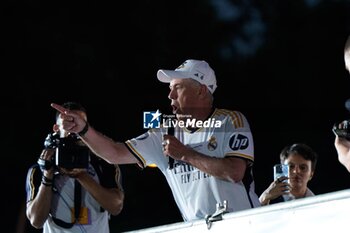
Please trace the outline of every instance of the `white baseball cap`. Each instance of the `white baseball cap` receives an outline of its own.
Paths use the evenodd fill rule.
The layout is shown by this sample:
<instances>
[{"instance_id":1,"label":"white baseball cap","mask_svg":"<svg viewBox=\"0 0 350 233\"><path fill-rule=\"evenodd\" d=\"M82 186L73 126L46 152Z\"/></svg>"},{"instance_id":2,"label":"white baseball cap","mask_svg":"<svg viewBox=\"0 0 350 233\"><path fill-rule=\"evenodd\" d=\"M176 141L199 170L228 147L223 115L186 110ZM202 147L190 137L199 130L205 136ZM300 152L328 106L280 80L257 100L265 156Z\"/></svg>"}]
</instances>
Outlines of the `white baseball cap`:
<instances>
[{"instance_id":1,"label":"white baseball cap","mask_svg":"<svg viewBox=\"0 0 350 233\"><path fill-rule=\"evenodd\" d=\"M160 69L157 73L157 77L161 82L170 83L172 79L180 79L191 78L197 81L202 84L206 85L212 95L217 87L215 74L213 70L206 61L200 60L189 59L184 62L177 68L174 70L166 70Z\"/></svg>"}]
</instances>

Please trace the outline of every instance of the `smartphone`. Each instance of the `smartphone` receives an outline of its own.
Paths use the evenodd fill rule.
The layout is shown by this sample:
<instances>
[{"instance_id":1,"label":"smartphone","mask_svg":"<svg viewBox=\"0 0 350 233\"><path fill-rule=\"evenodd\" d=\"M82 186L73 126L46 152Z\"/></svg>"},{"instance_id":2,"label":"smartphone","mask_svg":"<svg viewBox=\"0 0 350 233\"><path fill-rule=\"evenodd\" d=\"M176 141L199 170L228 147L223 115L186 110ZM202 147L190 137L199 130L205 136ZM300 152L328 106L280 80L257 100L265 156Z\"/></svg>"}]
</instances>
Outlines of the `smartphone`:
<instances>
[{"instance_id":1,"label":"smartphone","mask_svg":"<svg viewBox=\"0 0 350 233\"><path fill-rule=\"evenodd\" d=\"M273 168L274 176L274 180L278 180L277 179L284 176L285 177L289 177L289 165L287 164L276 164L276 166L275 164ZM288 182L288 180L284 180L284 182Z\"/></svg>"}]
</instances>

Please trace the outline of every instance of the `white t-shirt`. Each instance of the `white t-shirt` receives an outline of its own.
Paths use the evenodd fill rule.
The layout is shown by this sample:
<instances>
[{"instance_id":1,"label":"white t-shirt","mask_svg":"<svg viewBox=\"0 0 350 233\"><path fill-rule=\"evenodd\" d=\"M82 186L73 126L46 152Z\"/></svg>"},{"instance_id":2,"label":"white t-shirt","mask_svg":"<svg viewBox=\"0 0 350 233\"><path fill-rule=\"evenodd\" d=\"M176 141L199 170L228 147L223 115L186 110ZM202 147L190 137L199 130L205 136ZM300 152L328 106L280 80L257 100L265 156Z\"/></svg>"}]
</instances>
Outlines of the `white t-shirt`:
<instances>
[{"instance_id":1,"label":"white t-shirt","mask_svg":"<svg viewBox=\"0 0 350 233\"><path fill-rule=\"evenodd\" d=\"M108 211L101 211L101 208L99 204L89 192L82 188L82 206L80 216L84 216L82 223L75 223L71 228L67 229L59 226L53 222L52 216L68 223L72 222L74 218L74 212L69 211L74 205L74 191L73 193L75 179L65 176L59 175L55 177L55 188L59 190L58 192L54 192L50 212L51 214L48 218L43 227L43 233L96 233L96 232L103 233L109 233L109 215ZM91 163L88 170L91 176L99 183L97 175Z\"/></svg>"},{"instance_id":2,"label":"white t-shirt","mask_svg":"<svg viewBox=\"0 0 350 233\"><path fill-rule=\"evenodd\" d=\"M110 215L107 211L102 209L100 205L91 194L82 187L81 190L81 199L80 222L75 224L70 228L65 228L55 223L53 217L69 224L75 221L74 212L72 212L74 205L74 195L75 179L59 174L55 174L54 180L53 193L51 204L50 214L43 226L43 233L64 233L68 232L73 233L109 233L109 219ZM102 160L98 165L101 170L100 178L93 165L90 163L87 171L92 178L98 183L101 184L102 178L106 188L122 188L120 185L121 178L119 177L118 184L116 184L115 173L119 167L115 167ZM42 174L38 166L34 164L28 171L26 184L27 192L27 201L31 201L36 196L40 186Z\"/></svg>"},{"instance_id":3,"label":"white t-shirt","mask_svg":"<svg viewBox=\"0 0 350 233\"><path fill-rule=\"evenodd\" d=\"M168 128L163 127L152 129L138 137L127 141L126 144L132 152L139 160L142 165L156 164L165 176L173 194L175 200L180 210L185 221L203 219L207 215L213 214L216 209L216 204L223 204L226 200L229 212L242 210L260 206L260 203L254 189L254 183L251 173L247 172L243 180L239 182L231 182L222 180L201 171L189 164L179 161L174 161L174 168L169 170L169 158L163 155L162 146L163 135L167 133ZM182 128L177 125L174 130L174 136L184 144L199 152L211 157L223 158L232 156L248 160L249 164L247 170L251 172L251 166L254 160L254 148L252 136L248 122L243 114L237 111L233 111L222 109L215 109L208 121L213 122L221 121L221 126L219 127L215 124L211 124L207 127L203 127L191 132L185 128Z\"/></svg>"}]
</instances>

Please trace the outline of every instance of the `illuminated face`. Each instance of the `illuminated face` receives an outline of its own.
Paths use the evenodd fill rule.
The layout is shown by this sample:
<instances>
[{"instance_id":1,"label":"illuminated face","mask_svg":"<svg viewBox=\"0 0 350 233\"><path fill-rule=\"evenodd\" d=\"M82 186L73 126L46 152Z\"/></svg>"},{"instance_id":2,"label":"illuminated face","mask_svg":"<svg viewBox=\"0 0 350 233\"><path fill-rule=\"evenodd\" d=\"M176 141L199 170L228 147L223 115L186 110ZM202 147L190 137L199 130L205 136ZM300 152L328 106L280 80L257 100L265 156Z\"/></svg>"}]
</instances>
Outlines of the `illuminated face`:
<instances>
[{"instance_id":1,"label":"illuminated face","mask_svg":"<svg viewBox=\"0 0 350 233\"><path fill-rule=\"evenodd\" d=\"M197 82L190 79L173 79L170 84L170 91L168 97L171 101L172 110L174 114L181 115L191 115L192 111L196 108L196 104L198 103L198 96L199 90L201 85Z\"/></svg>"},{"instance_id":2,"label":"illuminated face","mask_svg":"<svg viewBox=\"0 0 350 233\"><path fill-rule=\"evenodd\" d=\"M284 163L289 165L289 175L290 179L289 181L292 188L293 189L306 189L309 181L312 177L313 173L311 165L312 164L310 160L308 160L304 159L301 155L295 153L291 153L288 157L284 162Z\"/></svg>"}]
</instances>

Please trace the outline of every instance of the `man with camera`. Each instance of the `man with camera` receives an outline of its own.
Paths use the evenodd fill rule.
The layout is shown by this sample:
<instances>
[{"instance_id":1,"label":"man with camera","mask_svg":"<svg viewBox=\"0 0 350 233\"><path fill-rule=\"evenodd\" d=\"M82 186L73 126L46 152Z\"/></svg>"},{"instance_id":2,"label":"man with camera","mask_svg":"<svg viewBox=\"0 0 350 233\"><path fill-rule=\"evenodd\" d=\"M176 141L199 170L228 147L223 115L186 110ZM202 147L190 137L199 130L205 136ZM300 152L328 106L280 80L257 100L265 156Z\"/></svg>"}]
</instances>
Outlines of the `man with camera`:
<instances>
[{"instance_id":1,"label":"man with camera","mask_svg":"<svg viewBox=\"0 0 350 233\"><path fill-rule=\"evenodd\" d=\"M109 218L110 214L115 215L119 214L123 208L124 194L121 185L121 176L119 167L108 163L95 155L81 142L80 138L85 132L83 131L77 134L67 132L63 129L59 111L56 115L56 123L53 127L54 133L49 134L45 141L43 150L36 164L29 169L26 182L27 196L27 205L26 214L32 226L36 228L43 228L44 233L64 232L109 233ZM67 102L62 105L84 118L87 119L86 111L80 104L73 102Z\"/></svg>"},{"instance_id":2,"label":"man with camera","mask_svg":"<svg viewBox=\"0 0 350 233\"><path fill-rule=\"evenodd\" d=\"M340 163L344 165L346 169L350 172L350 123L347 119L334 127L333 130L336 136L334 144L338 154L338 159ZM350 37L349 35L345 44L344 53L344 57L345 65L346 69L350 72Z\"/></svg>"}]
</instances>

